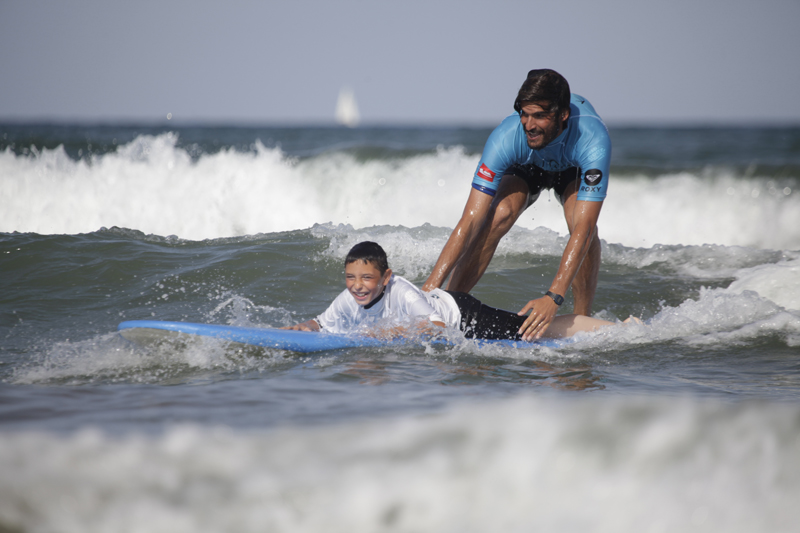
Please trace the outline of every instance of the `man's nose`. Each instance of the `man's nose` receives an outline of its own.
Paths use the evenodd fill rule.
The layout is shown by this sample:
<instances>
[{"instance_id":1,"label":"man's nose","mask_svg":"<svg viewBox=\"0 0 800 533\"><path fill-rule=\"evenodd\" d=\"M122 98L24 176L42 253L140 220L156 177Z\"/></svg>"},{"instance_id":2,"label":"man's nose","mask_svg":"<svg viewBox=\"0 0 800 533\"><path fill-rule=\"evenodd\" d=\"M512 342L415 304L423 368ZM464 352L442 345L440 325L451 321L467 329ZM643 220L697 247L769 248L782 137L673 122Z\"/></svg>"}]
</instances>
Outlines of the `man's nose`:
<instances>
[{"instance_id":1,"label":"man's nose","mask_svg":"<svg viewBox=\"0 0 800 533\"><path fill-rule=\"evenodd\" d=\"M527 130L531 129L530 127L531 119L530 117L526 117L521 119L521 123L522 123L524 129Z\"/></svg>"}]
</instances>

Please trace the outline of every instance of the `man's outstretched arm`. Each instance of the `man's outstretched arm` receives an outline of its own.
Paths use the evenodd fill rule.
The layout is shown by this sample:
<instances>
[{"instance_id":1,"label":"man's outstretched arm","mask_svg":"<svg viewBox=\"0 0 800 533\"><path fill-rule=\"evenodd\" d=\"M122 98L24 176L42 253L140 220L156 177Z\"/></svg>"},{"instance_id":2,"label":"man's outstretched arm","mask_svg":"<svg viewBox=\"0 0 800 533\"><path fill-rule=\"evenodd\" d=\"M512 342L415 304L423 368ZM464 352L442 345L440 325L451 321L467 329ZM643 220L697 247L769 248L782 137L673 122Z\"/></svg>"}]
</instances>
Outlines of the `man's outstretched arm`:
<instances>
[{"instance_id":1,"label":"man's outstretched arm","mask_svg":"<svg viewBox=\"0 0 800 533\"><path fill-rule=\"evenodd\" d=\"M440 255L430 275L422 287L422 291L429 291L441 287L445 280L459 261L462 255L479 233L482 226L485 222L494 197L472 188L460 220L451 234Z\"/></svg>"},{"instance_id":2,"label":"man's outstretched arm","mask_svg":"<svg viewBox=\"0 0 800 533\"><path fill-rule=\"evenodd\" d=\"M564 296L572 284L585 258L597 231L597 222L603 202L583 201L575 201L575 206L568 221L570 228L570 238L563 253L559 268L551 285L549 291L558 295ZM518 314L523 315L530 310L530 314L523 324L519 331L525 341L541 338L553 319L559 307L550 296L544 296L530 301L522 308Z\"/></svg>"}]
</instances>

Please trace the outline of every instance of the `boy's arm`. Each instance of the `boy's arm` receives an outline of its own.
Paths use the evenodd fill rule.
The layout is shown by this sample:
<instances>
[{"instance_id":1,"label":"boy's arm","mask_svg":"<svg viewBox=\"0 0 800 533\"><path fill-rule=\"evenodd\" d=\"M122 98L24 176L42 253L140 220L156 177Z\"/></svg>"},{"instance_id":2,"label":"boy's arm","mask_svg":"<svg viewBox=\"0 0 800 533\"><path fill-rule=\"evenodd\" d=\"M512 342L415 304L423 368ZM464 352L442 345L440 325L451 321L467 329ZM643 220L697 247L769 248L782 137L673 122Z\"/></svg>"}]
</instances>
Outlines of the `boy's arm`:
<instances>
[{"instance_id":1,"label":"boy's arm","mask_svg":"<svg viewBox=\"0 0 800 533\"><path fill-rule=\"evenodd\" d=\"M438 336L446 326L444 322L429 320L424 321L420 321L419 325L411 326L404 325L384 327L380 326L373 328L364 334L365 336L387 340L404 337Z\"/></svg>"},{"instance_id":2,"label":"boy's arm","mask_svg":"<svg viewBox=\"0 0 800 533\"><path fill-rule=\"evenodd\" d=\"M428 321L427 323L411 332L407 326L398 326L387 328L377 328L370 331L367 335L379 338L386 338L388 339L412 335L417 335L421 334L434 336L441 332L439 328L445 328L445 323L437 321ZM309 331L320 332L320 327L316 320L312 319L305 322L291 326L282 327L281 329L303 331ZM430 326L432 324L439 327L435 328Z\"/></svg>"},{"instance_id":3,"label":"boy's arm","mask_svg":"<svg viewBox=\"0 0 800 533\"><path fill-rule=\"evenodd\" d=\"M293 330L302 331L309 331L320 332L320 326L315 319L311 319L305 322L291 326L282 327L281 329Z\"/></svg>"},{"instance_id":4,"label":"boy's arm","mask_svg":"<svg viewBox=\"0 0 800 533\"><path fill-rule=\"evenodd\" d=\"M353 299L346 289L340 293L323 313L314 318L302 323L291 326L284 327L279 329L320 332L323 323L327 329L330 329L336 322L339 317L346 313L346 305L342 302L346 302Z\"/></svg>"}]
</instances>

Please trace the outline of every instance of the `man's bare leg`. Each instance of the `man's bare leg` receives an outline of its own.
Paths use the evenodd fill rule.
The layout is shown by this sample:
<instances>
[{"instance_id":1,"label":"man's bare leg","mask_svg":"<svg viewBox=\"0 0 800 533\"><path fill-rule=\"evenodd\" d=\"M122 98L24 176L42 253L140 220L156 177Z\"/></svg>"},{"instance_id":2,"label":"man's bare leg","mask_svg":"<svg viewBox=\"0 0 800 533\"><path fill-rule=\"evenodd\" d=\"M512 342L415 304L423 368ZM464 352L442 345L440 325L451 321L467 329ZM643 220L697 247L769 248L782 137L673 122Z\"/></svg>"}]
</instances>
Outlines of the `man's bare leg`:
<instances>
[{"instance_id":1,"label":"man's bare leg","mask_svg":"<svg viewBox=\"0 0 800 533\"><path fill-rule=\"evenodd\" d=\"M560 315L555 317L546 331L543 337L548 338L562 338L569 337L580 332L590 332L609 325L615 325L618 323L576 314L570 315ZM643 325L642 319L632 316L622 322L624 325Z\"/></svg>"},{"instance_id":2,"label":"man's bare leg","mask_svg":"<svg viewBox=\"0 0 800 533\"><path fill-rule=\"evenodd\" d=\"M506 175L502 179L498 192L489 214L479 233L473 241L468 244L453 271L447 289L455 291L470 292L480 279L489 265L499 243L503 236L509 231L528 204L528 185L521 179L512 175Z\"/></svg>"}]
</instances>

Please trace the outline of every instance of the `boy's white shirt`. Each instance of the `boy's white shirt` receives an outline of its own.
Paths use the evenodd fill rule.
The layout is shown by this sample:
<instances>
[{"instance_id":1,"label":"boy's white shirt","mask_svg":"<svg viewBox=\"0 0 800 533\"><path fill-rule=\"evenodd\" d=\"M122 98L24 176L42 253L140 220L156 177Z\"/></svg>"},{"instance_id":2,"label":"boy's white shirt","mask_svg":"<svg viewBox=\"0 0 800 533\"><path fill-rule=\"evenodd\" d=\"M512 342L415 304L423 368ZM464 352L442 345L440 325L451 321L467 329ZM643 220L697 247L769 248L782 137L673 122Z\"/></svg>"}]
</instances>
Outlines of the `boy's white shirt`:
<instances>
[{"instance_id":1,"label":"boy's white shirt","mask_svg":"<svg viewBox=\"0 0 800 533\"><path fill-rule=\"evenodd\" d=\"M347 289L340 293L327 309L315 319L323 331L334 333L347 333L364 324L369 324L388 317L399 319L407 317L424 317L432 321L442 322L448 326L458 328L461 320L461 313L452 296L440 289L435 289L429 293L424 292L403 277L393 274L381 299L368 309L358 304Z\"/></svg>"}]
</instances>

